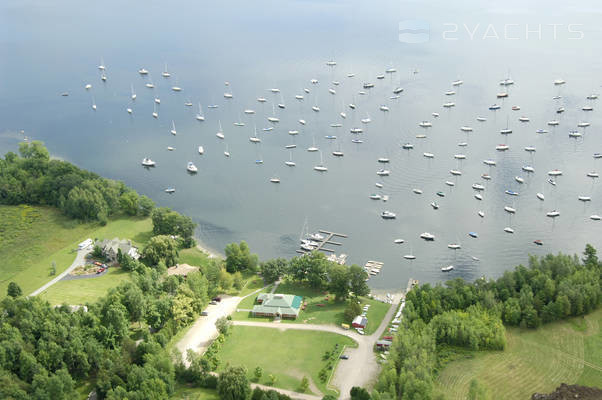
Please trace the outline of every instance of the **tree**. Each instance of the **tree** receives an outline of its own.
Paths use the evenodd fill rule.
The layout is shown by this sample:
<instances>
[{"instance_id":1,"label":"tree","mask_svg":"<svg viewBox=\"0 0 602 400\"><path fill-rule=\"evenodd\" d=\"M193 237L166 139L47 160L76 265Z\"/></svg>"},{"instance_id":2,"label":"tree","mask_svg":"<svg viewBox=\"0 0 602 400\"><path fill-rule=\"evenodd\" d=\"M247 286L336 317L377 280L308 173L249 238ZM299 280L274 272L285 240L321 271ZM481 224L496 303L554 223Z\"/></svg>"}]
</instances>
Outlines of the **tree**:
<instances>
[{"instance_id":1,"label":"tree","mask_svg":"<svg viewBox=\"0 0 602 400\"><path fill-rule=\"evenodd\" d=\"M170 267L177 263L178 253L177 245L174 239L165 235L159 235L151 238L145 247L142 254L144 261L151 266L157 265L160 261L164 262L166 266Z\"/></svg>"},{"instance_id":2,"label":"tree","mask_svg":"<svg viewBox=\"0 0 602 400\"><path fill-rule=\"evenodd\" d=\"M271 387L272 386L276 383L277 379L275 375L271 374L269 374L268 377L268 383Z\"/></svg>"},{"instance_id":3,"label":"tree","mask_svg":"<svg viewBox=\"0 0 602 400\"><path fill-rule=\"evenodd\" d=\"M196 225L190 217L184 216L166 207L152 209L151 216L153 227L153 233L156 235L172 235L180 237L187 243L193 236Z\"/></svg>"},{"instance_id":4,"label":"tree","mask_svg":"<svg viewBox=\"0 0 602 400\"><path fill-rule=\"evenodd\" d=\"M302 392L306 392L309 387L309 379L305 375L302 379L300 386L301 393Z\"/></svg>"},{"instance_id":5,"label":"tree","mask_svg":"<svg viewBox=\"0 0 602 400\"><path fill-rule=\"evenodd\" d=\"M272 259L262 263L260 267L261 274L263 278L266 283L271 283L277 281L286 271L288 263L285 258L279 258L275 259Z\"/></svg>"},{"instance_id":6,"label":"tree","mask_svg":"<svg viewBox=\"0 0 602 400\"><path fill-rule=\"evenodd\" d=\"M102 259L104 258L104 254L103 250L100 246L96 245L94 245L91 255L93 258Z\"/></svg>"},{"instance_id":7,"label":"tree","mask_svg":"<svg viewBox=\"0 0 602 400\"><path fill-rule=\"evenodd\" d=\"M594 265L594 266L598 264L598 260L597 253L595 248L589 244L586 244L586 246L584 252L584 256L583 260L582 260L584 264L590 266Z\"/></svg>"},{"instance_id":8,"label":"tree","mask_svg":"<svg viewBox=\"0 0 602 400\"><path fill-rule=\"evenodd\" d=\"M299 282L307 281L311 287L318 289L326 285L328 278L327 272L329 267L331 264L326 258L324 254L320 252L313 251L302 256L293 258L289 264L289 273L293 279Z\"/></svg>"},{"instance_id":9,"label":"tree","mask_svg":"<svg viewBox=\"0 0 602 400\"><path fill-rule=\"evenodd\" d=\"M354 264L355 265L350 266L348 274L349 274L350 289L356 297L361 296L366 296L370 293L370 289L366 282L368 275L364 268Z\"/></svg>"},{"instance_id":10,"label":"tree","mask_svg":"<svg viewBox=\"0 0 602 400\"><path fill-rule=\"evenodd\" d=\"M233 285L235 289L240 290L242 289L244 282L242 275L240 271L238 271L233 274Z\"/></svg>"},{"instance_id":11,"label":"tree","mask_svg":"<svg viewBox=\"0 0 602 400\"><path fill-rule=\"evenodd\" d=\"M245 367L228 367L219 376L217 389L221 400L247 400L247 399L251 392L250 384L247 377Z\"/></svg>"},{"instance_id":12,"label":"tree","mask_svg":"<svg viewBox=\"0 0 602 400\"><path fill-rule=\"evenodd\" d=\"M119 199L119 206L122 212L128 215L133 216L138 214L139 210L139 196L135 191L131 190L122 194Z\"/></svg>"},{"instance_id":13,"label":"tree","mask_svg":"<svg viewBox=\"0 0 602 400\"><path fill-rule=\"evenodd\" d=\"M361 307L357 300L353 299L352 299L347 302L347 306L345 309L344 314L344 318L345 322L350 324L356 316L361 315L362 311Z\"/></svg>"},{"instance_id":14,"label":"tree","mask_svg":"<svg viewBox=\"0 0 602 400\"><path fill-rule=\"evenodd\" d=\"M50 274L52 276L56 275L56 265L55 261L52 261L51 265Z\"/></svg>"},{"instance_id":15,"label":"tree","mask_svg":"<svg viewBox=\"0 0 602 400\"><path fill-rule=\"evenodd\" d=\"M238 271L248 270L253 271L257 268L258 256L250 253L250 249L245 241L241 241L240 244L234 243L230 243L225 247L226 263L226 270L231 273Z\"/></svg>"},{"instance_id":16,"label":"tree","mask_svg":"<svg viewBox=\"0 0 602 400\"><path fill-rule=\"evenodd\" d=\"M230 325L231 327L231 321L230 321L225 317L221 317L216 320L215 325L217 329L220 334L227 335L229 331Z\"/></svg>"},{"instance_id":17,"label":"tree","mask_svg":"<svg viewBox=\"0 0 602 400\"><path fill-rule=\"evenodd\" d=\"M258 382L262 376L263 372L262 368L259 366L257 366L254 371L254 375L256 382Z\"/></svg>"},{"instance_id":18,"label":"tree","mask_svg":"<svg viewBox=\"0 0 602 400\"><path fill-rule=\"evenodd\" d=\"M371 398L369 393L365 388L354 386L350 391L351 399L354 400L370 400L370 397Z\"/></svg>"},{"instance_id":19,"label":"tree","mask_svg":"<svg viewBox=\"0 0 602 400\"><path fill-rule=\"evenodd\" d=\"M123 301L130 316L130 320L134 322L141 321L145 313L146 304L144 296L140 288L136 285L130 285L126 292L125 292Z\"/></svg>"},{"instance_id":20,"label":"tree","mask_svg":"<svg viewBox=\"0 0 602 400\"><path fill-rule=\"evenodd\" d=\"M19 152L23 158L28 159L47 161L50 159L49 153L42 141L33 141L29 142L21 142L19 145Z\"/></svg>"},{"instance_id":21,"label":"tree","mask_svg":"<svg viewBox=\"0 0 602 400\"><path fill-rule=\"evenodd\" d=\"M14 282L10 282L8 285L7 291L7 295L13 298L14 298L18 297L22 295L22 290L18 284Z\"/></svg>"},{"instance_id":22,"label":"tree","mask_svg":"<svg viewBox=\"0 0 602 400\"><path fill-rule=\"evenodd\" d=\"M231 289L233 285L234 280L232 275L231 274L224 270L220 270L219 275L219 286L225 291L227 291Z\"/></svg>"},{"instance_id":23,"label":"tree","mask_svg":"<svg viewBox=\"0 0 602 400\"><path fill-rule=\"evenodd\" d=\"M470 382L468 395L467 398L469 400L488 400L489 398L486 388L475 379L472 379Z\"/></svg>"},{"instance_id":24,"label":"tree","mask_svg":"<svg viewBox=\"0 0 602 400\"><path fill-rule=\"evenodd\" d=\"M153 200L148 197L144 195L141 195L138 200L139 211L138 209L138 211L140 216L149 216L153 210L155 206L155 204Z\"/></svg>"},{"instance_id":25,"label":"tree","mask_svg":"<svg viewBox=\"0 0 602 400\"><path fill-rule=\"evenodd\" d=\"M329 281L329 290L335 294L337 301L343 301L349 296L350 284L348 270L346 266L336 264L331 266L328 273Z\"/></svg>"}]
</instances>

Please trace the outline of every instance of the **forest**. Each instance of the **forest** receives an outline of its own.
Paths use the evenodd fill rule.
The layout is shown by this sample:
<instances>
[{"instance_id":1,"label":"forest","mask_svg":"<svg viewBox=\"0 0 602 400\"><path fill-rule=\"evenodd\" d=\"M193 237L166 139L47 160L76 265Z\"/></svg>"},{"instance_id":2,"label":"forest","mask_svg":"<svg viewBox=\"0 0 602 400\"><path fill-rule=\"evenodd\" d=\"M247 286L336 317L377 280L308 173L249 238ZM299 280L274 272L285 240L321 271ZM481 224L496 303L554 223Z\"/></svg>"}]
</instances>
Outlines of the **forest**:
<instances>
[{"instance_id":1,"label":"forest","mask_svg":"<svg viewBox=\"0 0 602 400\"><path fill-rule=\"evenodd\" d=\"M540 257L530 256L528 267L520 265L495 280L479 279L472 283L459 279L451 280L442 285L433 286L426 284L411 290L406 297L406 305L403 312L402 328L395 337L389 358L372 393L372 398L379 400L399 398L412 400L433 398L433 384L438 372L449 360L454 348L476 350L503 350L505 346L505 325L534 329L546 323L570 317L584 315L596 309L602 298L601 286L602 270L595 248L587 244L582 258L561 254Z\"/></svg>"}]
</instances>

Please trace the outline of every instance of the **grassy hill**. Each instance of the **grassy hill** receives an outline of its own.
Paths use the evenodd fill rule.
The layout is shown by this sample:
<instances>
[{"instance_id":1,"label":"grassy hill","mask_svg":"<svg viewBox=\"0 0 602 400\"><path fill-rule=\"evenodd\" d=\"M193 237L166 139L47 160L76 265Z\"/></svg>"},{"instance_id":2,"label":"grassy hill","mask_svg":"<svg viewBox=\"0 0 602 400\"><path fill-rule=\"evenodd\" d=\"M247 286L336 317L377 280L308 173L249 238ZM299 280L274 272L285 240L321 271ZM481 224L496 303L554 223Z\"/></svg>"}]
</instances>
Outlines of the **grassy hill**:
<instances>
[{"instance_id":1,"label":"grassy hill","mask_svg":"<svg viewBox=\"0 0 602 400\"><path fill-rule=\"evenodd\" d=\"M101 226L97 223L81 223L65 217L56 209L46 207L19 205L21 206L0 206L0 267L0 297L4 296L9 282L13 281L20 285L24 294L28 294L52 279L50 272L52 262L56 262L56 274L60 273L70 266L74 259L78 243L88 238L111 238L116 237L132 239L137 244L144 244L150 236L152 225L150 218L124 218L111 220L106 226ZM118 285L118 279L111 281ZM109 287L105 285L105 291Z\"/></svg>"},{"instance_id":2,"label":"grassy hill","mask_svg":"<svg viewBox=\"0 0 602 400\"><path fill-rule=\"evenodd\" d=\"M602 387L602 308L589 315L546 325L536 330L527 330L512 328L507 330L507 349L500 352L485 352L471 353L469 358L452 362L445 367L438 376L435 392L443 394L446 399L466 399L471 380L475 379L488 390L491 399L527 399L535 392L545 393L553 391L562 383Z\"/></svg>"}]
</instances>

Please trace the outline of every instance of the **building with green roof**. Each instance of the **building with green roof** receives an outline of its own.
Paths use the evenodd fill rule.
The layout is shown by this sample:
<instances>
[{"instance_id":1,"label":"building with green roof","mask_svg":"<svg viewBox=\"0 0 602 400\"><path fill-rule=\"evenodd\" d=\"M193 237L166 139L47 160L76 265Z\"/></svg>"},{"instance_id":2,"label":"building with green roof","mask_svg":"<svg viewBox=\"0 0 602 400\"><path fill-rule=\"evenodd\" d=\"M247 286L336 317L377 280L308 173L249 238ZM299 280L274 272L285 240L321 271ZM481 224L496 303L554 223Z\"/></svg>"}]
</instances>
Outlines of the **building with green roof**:
<instances>
[{"instance_id":1,"label":"building with green roof","mask_svg":"<svg viewBox=\"0 0 602 400\"><path fill-rule=\"evenodd\" d=\"M302 297L294 295L284 294L261 293L256 300L258 304L253 307L252 314L253 316L264 317L270 317L288 319L297 319L302 303Z\"/></svg>"}]
</instances>

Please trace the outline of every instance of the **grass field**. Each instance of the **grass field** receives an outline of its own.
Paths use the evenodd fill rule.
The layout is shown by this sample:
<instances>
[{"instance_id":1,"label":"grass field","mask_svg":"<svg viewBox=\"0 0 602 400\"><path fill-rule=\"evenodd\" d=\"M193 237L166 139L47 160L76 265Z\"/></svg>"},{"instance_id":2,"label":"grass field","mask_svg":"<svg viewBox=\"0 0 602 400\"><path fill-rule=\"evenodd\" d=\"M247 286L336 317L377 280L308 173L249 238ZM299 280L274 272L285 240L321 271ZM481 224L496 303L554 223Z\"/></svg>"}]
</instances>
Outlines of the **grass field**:
<instances>
[{"instance_id":1,"label":"grass field","mask_svg":"<svg viewBox=\"0 0 602 400\"><path fill-rule=\"evenodd\" d=\"M492 398L499 399L529 399L534 392L551 392L562 383L602 387L602 308L589 315L547 325L537 330L507 329L507 349L501 352L476 352L474 358L455 361L447 365L441 372L436 383L436 392L444 394L446 399L465 399L468 392L470 380L475 379L487 388Z\"/></svg>"},{"instance_id":2,"label":"grass field","mask_svg":"<svg viewBox=\"0 0 602 400\"><path fill-rule=\"evenodd\" d=\"M300 323L323 324L332 324L339 325L343 322L343 314L346 306L345 302L336 302L332 295L290 282L283 282L279 286L276 292L286 294L295 294L303 297L303 301L307 303L307 308L299 313L299 317L295 320L284 320L283 323ZM362 297L360 300L363 304L371 304L367 315L368 319L368 324L365 330L366 334L371 334L377 329L389 308L389 304ZM250 316L248 312L238 312L233 315L233 319L238 320L251 320L266 321L270 318L257 318ZM239 304L238 308L243 309L252 309L256 296L251 296L245 299Z\"/></svg>"},{"instance_id":3,"label":"grass field","mask_svg":"<svg viewBox=\"0 0 602 400\"><path fill-rule=\"evenodd\" d=\"M170 399L175 400L219 400L219 396L216 389L192 388L181 385L177 385L175 392L170 397Z\"/></svg>"},{"instance_id":4,"label":"grass field","mask_svg":"<svg viewBox=\"0 0 602 400\"><path fill-rule=\"evenodd\" d=\"M149 239L152 225L150 219L126 218L112 220L104 227L96 223L80 223L62 216L58 210L46 207L16 206L0 206L0 297L4 296L9 282L13 281L20 285L24 294L28 294L52 279L50 272L52 262L56 262L56 273L59 274L71 265L75 257L74 251L78 243L88 238L128 238L140 245Z\"/></svg>"},{"instance_id":5,"label":"grass field","mask_svg":"<svg viewBox=\"0 0 602 400\"><path fill-rule=\"evenodd\" d=\"M48 301L53 305L62 304L84 304L87 302L92 302L105 295L109 289L118 285L122 282L130 279L129 273L118 268L109 268L108 272L101 276L92 278L64 281L60 281L53 285L38 296Z\"/></svg>"},{"instance_id":6,"label":"grass field","mask_svg":"<svg viewBox=\"0 0 602 400\"><path fill-rule=\"evenodd\" d=\"M258 383L267 384L269 374L275 375L277 380L274 386L290 390L298 390L302 379L305 375L311 379L322 393L335 393L326 391L326 385L320 381L318 376L319 372L326 364L322 357L326 351L334 350L334 345L338 344L341 351L343 345L352 346L356 345L352 339L341 335L327 332L293 330L281 331L277 329L240 326L232 326L232 331L219 353L222 368L228 363L232 365L242 365L246 367L249 373L249 378L253 378L253 373L256 367L260 366L263 370L263 375Z\"/></svg>"}]
</instances>

